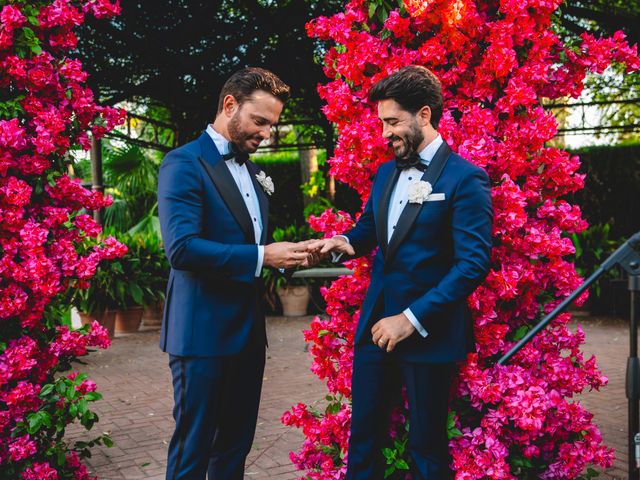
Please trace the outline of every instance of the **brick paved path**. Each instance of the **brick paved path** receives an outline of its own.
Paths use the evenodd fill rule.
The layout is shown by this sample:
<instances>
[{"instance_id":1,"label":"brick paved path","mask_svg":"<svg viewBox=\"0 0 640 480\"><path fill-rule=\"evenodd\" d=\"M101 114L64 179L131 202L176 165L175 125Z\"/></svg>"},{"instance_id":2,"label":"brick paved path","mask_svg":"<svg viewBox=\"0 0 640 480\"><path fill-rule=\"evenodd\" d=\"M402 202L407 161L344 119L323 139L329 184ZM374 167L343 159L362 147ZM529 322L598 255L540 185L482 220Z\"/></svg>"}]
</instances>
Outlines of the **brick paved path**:
<instances>
[{"instance_id":1,"label":"brick paved path","mask_svg":"<svg viewBox=\"0 0 640 480\"><path fill-rule=\"evenodd\" d=\"M109 350L92 353L88 358L88 365L82 367L98 385L105 398L93 406L101 420L94 428L98 431L110 431L115 442L114 448L95 448L93 457L88 462L92 472L102 480L163 479L167 445L173 429L172 409L172 391L167 358L157 347L158 331L153 330L116 338ZM299 448L303 438L299 431L282 426L279 420L282 413L297 402L315 402L324 398L324 385L309 372L310 359L304 348L301 330L308 325L310 317L294 318L269 317L268 328L270 343L263 387L263 393L255 442L247 463L245 479L293 480L300 476L289 461L288 452ZM600 477L609 480L626 478L626 430L627 406L624 394L624 380L628 343L627 323L612 320L588 319L582 324L588 337L585 352L597 354L600 365L611 382L603 391L584 394L580 399L593 413L608 445L616 448L618 460L615 467ZM69 439L85 435L73 428L69 430Z\"/></svg>"}]
</instances>

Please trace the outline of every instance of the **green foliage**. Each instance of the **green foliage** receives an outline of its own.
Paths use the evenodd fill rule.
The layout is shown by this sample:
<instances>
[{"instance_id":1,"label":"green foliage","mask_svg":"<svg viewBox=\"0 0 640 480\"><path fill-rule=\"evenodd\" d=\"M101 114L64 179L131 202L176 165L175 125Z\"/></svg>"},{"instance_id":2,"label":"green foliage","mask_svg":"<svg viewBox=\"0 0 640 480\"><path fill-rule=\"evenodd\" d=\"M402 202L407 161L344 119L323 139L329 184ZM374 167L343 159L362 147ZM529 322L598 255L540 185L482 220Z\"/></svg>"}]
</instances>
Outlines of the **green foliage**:
<instances>
[{"instance_id":1,"label":"green foliage","mask_svg":"<svg viewBox=\"0 0 640 480\"><path fill-rule=\"evenodd\" d=\"M107 192L113 196L114 200L113 204L105 210L105 227L111 227L122 232L128 231L148 216L154 209L156 205L157 187L157 178L160 161L159 157L156 157L137 146L127 145L122 148L105 148L104 174L107 187Z\"/></svg>"},{"instance_id":2,"label":"green foliage","mask_svg":"<svg viewBox=\"0 0 640 480\"><path fill-rule=\"evenodd\" d=\"M291 151L268 152L262 152L254 154L250 159L256 164L267 167L273 164L278 164L299 163L299 154L297 150L289 150Z\"/></svg>"},{"instance_id":3,"label":"green foliage","mask_svg":"<svg viewBox=\"0 0 640 480\"><path fill-rule=\"evenodd\" d=\"M316 196L305 208L303 214L304 214L304 218L308 220L311 215L318 216L322 214L325 210L329 209L334 208L334 206L329 199L325 198L326 197Z\"/></svg>"},{"instance_id":4,"label":"green foliage","mask_svg":"<svg viewBox=\"0 0 640 480\"><path fill-rule=\"evenodd\" d=\"M585 183L585 188L570 196L567 200L580 206L587 221L591 224L610 224L612 238L628 237L635 233L640 227L640 202L634 201L640 190L640 145L590 147L574 151L580 158L582 163L581 170L586 174Z\"/></svg>"},{"instance_id":5,"label":"green foliage","mask_svg":"<svg viewBox=\"0 0 640 480\"><path fill-rule=\"evenodd\" d=\"M262 272L262 276L265 286L265 298L271 309L275 310L277 303L277 290L290 285L302 285L312 283L307 279L298 279L291 276L296 269L289 270L284 273L282 273L277 270L269 268L263 268ZM306 223L300 226L294 224L274 229L273 236L273 242L298 242L319 237Z\"/></svg>"},{"instance_id":6,"label":"green foliage","mask_svg":"<svg viewBox=\"0 0 640 480\"><path fill-rule=\"evenodd\" d=\"M180 143L193 139L214 116L220 89L230 75L245 65L262 65L279 74L292 88L296 106L295 113L288 117L322 119L321 102L315 90L317 84L324 81L322 66L313 62L314 54L320 43L306 35L305 24L314 17L336 13L345 3L340 0L300 0L248 2L166 1L160 9L156 0L128 2L120 15L109 23L89 19L80 27L78 52L101 99L108 104L121 99L150 101L167 106L171 113L171 119L180 125Z\"/></svg>"},{"instance_id":7,"label":"green foliage","mask_svg":"<svg viewBox=\"0 0 640 480\"><path fill-rule=\"evenodd\" d=\"M302 184L300 188L301 188L303 194L310 197L314 197L321 193L325 189L326 185L324 174L322 171L316 171L311 173L311 176L309 182Z\"/></svg>"},{"instance_id":8,"label":"green foliage","mask_svg":"<svg viewBox=\"0 0 640 480\"><path fill-rule=\"evenodd\" d=\"M611 255L622 242L622 240L612 240L609 236L611 227L607 224L594 224L579 234L572 234L571 238L575 248L574 261L577 273L584 277L591 275L604 260ZM593 289L596 297L600 297L601 289L600 282L596 282Z\"/></svg>"},{"instance_id":9,"label":"green foliage","mask_svg":"<svg viewBox=\"0 0 640 480\"><path fill-rule=\"evenodd\" d=\"M407 472L409 469L409 465L405 459L406 455L406 446L409 439L405 438L402 440L396 439L393 444L393 448L384 448L382 452L384 456L386 465L384 476L385 479L389 478L401 472Z\"/></svg>"},{"instance_id":10,"label":"green foliage","mask_svg":"<svg viewBox=\"0 0 640 480\"><path fill-rule=\"evenodd\" d=\"M78 420L83 427L90 431L98 419L98 415L90 409L90 403L100 400L102 396L97 392L87 390L81 386L88 377L83 373L71 378L60 376L43 385L39 395L42 402L38 410L27 413L23 421L18 423L14 435L20 435L29 434L32 439L39 438L41 444L50 446L46 457L58 459L58 467L62 467L65 463L65 454L69 446L63 439L67 425ZM96 445L111 447L113 443L109 435L103 433L89 441L77 441L70 447L79 454L80 458L87 458L91 456L90 448ZM90 327L84 326L85 331Z\"/></svg>"},{"instance_id":11,"label":"green foliage","mask_svg":"<svg viewBox=\"0 0 640 480\"><path fill-rule=\"evenodd\" d=\"M447 430L448 438L450 439L462 436L462 432L457 428L455 420L456 416L456 412L452 410L448 412L447 425Z\"/></svg>"},{"instance_id":12,"label":"green foliage","mask_svg":"<svg viewBox=\"0 0 640 480\"><path fill-rule=\"evenodd\" d=\"M129 250L122 258L100 263L88 289L75 289L71 302L82 312L99 312L109 309L124 310L130 307L152 305L163 299L170 268L161 244L161 240L156 235L148 234L129 235L125 234L115 234L118 240L126 244Z\"/></svg>"}]
</instances>

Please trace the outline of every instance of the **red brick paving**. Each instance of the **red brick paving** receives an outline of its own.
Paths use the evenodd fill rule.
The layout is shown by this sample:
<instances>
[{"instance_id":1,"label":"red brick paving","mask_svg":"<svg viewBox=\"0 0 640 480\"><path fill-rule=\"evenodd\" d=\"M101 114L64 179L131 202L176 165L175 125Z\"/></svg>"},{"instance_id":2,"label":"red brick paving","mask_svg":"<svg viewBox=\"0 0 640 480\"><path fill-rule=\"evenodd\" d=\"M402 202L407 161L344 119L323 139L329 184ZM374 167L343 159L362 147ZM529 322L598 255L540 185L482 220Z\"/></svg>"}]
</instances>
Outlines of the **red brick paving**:
<instances>
[{"instance_id":1,"label":"red brick paving","mask_svg":"<svg viewBox=\"0 0 640 480\"><path fill-rule=\"evenodd\" d=\"M93 457L87 461L93 474L104 480L164 479L167 445L173 430L172 407L172 390L167 356L158 349L158 330L151 330L116 338L109 350L92 353L88 358L88 365L82 367L97 384L104 398L92 408L101 416L95 432L110 431L115 443L113 448L95 448ZM301 476L290 463L288 452L299 448L303 438L300 431L283 426L279 419L284 411L298 402L312 403L324 399L325 387L309 370L310 358L306 352L301 330L309 324L310 317L294 318L272 317L268 322L270 344L255 442L247 462L245 479L293 480ZM601 391L584 394L579 399L595 416L596 423L600 426L606 443L617 450L616 466L599 477L608 480L627 478L626 432L627 406L624 390L625 369L628 349L627 322L608 319L582 319L587 341L584 352L597 355L600 367L609 378L609 386ZM68 438L86 437L75 427L69 430Z\"/></svg>"}]
</instances>

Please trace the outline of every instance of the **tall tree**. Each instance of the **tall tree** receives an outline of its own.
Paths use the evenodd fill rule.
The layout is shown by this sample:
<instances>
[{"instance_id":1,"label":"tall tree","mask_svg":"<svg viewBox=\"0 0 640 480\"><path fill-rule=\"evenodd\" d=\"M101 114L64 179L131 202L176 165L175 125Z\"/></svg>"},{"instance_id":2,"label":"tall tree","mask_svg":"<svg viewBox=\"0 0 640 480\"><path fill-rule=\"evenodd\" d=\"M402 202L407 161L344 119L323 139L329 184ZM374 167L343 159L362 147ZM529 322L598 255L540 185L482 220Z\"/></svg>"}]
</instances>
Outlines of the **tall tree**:
<instances>
[{"instance_id":1,"label":"tall tree","mask_svg":"<svg viewBox=\"0 0 640 480\"><path fill-rule=\"evenodd\" d=\"M216 0L139 0L124 3L121 15L110 22L87 22L80 32L79 55L91 75L89 81L103 103L112 105L123 100L162 104L170 110L173 121L178 124L182 141L191 137L215 116L218 92L229 75L243 66L265 66L281 76L293 88L292 114L311 116L321 121L320 101L315 90L318 83L323 80L322 65L313 61L319 52L318 42L307 37L304 24L313 17L334 12L344 3L337 0L319 2L311 0L246 0L236 1Z\"/></svg>"}]
</instances>

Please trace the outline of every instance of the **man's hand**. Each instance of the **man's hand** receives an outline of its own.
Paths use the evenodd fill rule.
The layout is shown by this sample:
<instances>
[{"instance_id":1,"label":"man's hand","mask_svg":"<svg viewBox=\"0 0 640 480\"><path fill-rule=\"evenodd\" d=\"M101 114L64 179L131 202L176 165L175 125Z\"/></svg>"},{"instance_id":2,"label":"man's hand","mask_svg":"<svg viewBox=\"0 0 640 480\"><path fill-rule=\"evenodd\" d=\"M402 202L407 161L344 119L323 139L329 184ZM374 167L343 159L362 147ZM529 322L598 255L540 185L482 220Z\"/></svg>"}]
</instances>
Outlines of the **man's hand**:
<instances>
[{"instance_id":1,"label":"man's hand","mask_svg":"<svg viewBox=\"0 0 640 480\"><path fill-rule=\"evenodd\" d=\"M299 247L304 248L307 253L307 258L300 263L300 266L308 268L312 267L318 264L318 263L327 256L321 256L317 249L309 247L316 240L306 240L300 242L297 244Z\"/></svg>"},{"instance_id":2,"label":"man's hand","mask_svg":"<svg viewBox=\"0 0 640 480\"><path fill-rule=\"evenodd\" d=\"M415 331L415 327L403 313L393 316L384 318L375 323L371 330L373 343L384 349L388 352L392 351L398 343L409 337Z\"/></svg>"},{"instance_id":3,"label":"man's hand","mask_svg":"<svg viewBox=\"0 0 640 480\"><path fill-rule=\"evenodd\" d=\"M332 252L335 253L344 253L351 256L355 255L355 251L353 247L344 237L339 236L335 236L329 239L322 239L311 241L307 246L308 250L319 253L321 257L327 255Z\"/></svg>"},{"instance_id":4,"label":"man's hand","mask_svg":"<svg viewBox=\"0 0 640 480\"><path fill-rule=\"evenodd\" d=\"M276 242L265 246L263 264L265 266L277 268L292 268L302 264L309 257L309 251L306 246L306 242L297 243L287 242Z\"/></svg>"}]
</instances>

